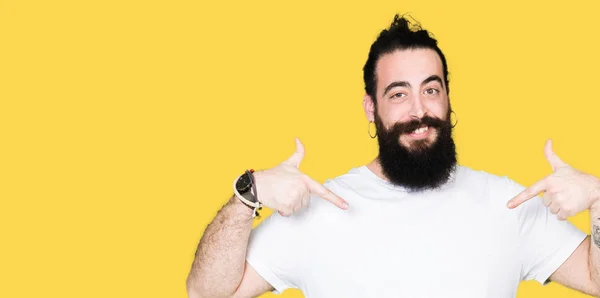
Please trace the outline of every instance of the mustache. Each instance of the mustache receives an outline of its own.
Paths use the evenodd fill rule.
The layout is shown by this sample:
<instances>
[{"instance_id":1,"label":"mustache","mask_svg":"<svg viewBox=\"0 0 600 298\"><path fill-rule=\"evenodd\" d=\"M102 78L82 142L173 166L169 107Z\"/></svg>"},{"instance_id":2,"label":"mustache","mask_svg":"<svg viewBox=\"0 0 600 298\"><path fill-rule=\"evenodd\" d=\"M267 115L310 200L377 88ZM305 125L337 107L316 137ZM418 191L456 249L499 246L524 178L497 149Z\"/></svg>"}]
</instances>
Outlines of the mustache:
<instances>
[{"instance_id":1,"label":"mustache","mask_svg":"<svg viewBox=\"0 0 600 298\"><path fill-rule=\"evenodd\" d=\"M408 122L396 123L390 130L393 134L398 136L402 134L409 133L425 125L432 128L436 128L440 129L450 125L450 122L446 120L443 120L429 116L425 116L419 119L415 119Z\"/></svg>"}]
</instances>

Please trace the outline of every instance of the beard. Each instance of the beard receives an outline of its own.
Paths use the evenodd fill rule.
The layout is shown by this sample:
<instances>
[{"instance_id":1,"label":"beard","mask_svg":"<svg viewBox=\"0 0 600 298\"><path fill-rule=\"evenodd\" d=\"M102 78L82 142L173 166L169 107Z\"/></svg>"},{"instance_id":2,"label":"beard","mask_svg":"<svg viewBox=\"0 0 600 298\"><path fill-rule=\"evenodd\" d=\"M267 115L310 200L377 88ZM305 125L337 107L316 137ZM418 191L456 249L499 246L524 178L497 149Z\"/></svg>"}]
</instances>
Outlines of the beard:
<instances>
[{"instance_id":1,"label":"beard","mask_svg":"<svg viewBox=\"0 0 600 298\"><path fill-rule=\"evenodd\" d=\"M383 173L392 184L403 187L410 192L415 192L436 189L446 183L455 169L457 163L455 146L452 136L452 128L449 112L445 120L426 116L420 119L402 123L397 123L388 129L385 128L376 111L375 113L375 123L377 131L379 150L378 160L382 168ZM409 148L400 142L400 136L409 133L426 124L430 129L435 128L437 135L433 142L427 139L417 140L412 140Z\"/></svg>"}]
</instances>

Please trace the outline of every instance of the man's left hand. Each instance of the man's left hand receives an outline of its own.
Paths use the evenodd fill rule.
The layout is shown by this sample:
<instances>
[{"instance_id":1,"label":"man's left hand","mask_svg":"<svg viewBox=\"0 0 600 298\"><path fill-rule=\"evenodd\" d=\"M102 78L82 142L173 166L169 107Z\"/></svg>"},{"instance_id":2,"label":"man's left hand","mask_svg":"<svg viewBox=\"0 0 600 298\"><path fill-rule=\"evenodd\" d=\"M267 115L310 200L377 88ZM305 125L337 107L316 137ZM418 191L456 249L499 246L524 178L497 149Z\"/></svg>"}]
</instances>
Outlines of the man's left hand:
<instances>
[{"instance_id":1,"label":"man's left hand","mask_svg":"<svg viewBox=\"0 0 600 298\"><path fill-rule=\"evenodd\" d=\"M565 220L568 216L573 216L587 209L595 208L596 205L600 206L597 202L600 201L600 180L592 175L582 172L570 166L564 162L553 152L551 139L545 143L544 153L546 158L552 167L553 173L532 185L510 200L507 204L508 208L512 209L518 206L522 203L535 197L540 193L543 192L542 200L544 205L548 207L551 212L556 215L559 220Z\"/></svg>"}]
</instances>

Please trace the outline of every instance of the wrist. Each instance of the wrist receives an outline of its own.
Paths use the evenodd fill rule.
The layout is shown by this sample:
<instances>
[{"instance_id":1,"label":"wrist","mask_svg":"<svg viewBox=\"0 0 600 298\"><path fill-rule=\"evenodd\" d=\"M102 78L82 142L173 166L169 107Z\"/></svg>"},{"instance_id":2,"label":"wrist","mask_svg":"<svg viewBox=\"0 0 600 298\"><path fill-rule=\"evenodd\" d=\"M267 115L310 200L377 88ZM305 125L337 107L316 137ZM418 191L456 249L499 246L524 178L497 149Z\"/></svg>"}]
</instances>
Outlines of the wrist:
<instances>
[{"instance_id":1,"label":"wrist","mask_svg":"<svg viewBox=\"0 0 600 298\"><path fill-rule=\"evenodd\" d=\"M259 196L259 187L264 186L263 184L264 174L264 170L260 170L258 171L254 171L253 174L254 181L253 181L257 193L255 194L257 198L258 201L262 203L261 199L260 201L261 196Z\"/></svg>"},{"instance_id":2,"label":"wrist","mask_svg":"<svg viewBox=\"0 0 600 298\"><path fill-rule=\"evenodd\" d=\"M247 208L253 211L253 217L260 217L258 211L262 209L261 203L258 198L255 178L253 169L244 171L246 172L235 179L233 185L234 197Z\"/></svg>"},{"instance_id":3,"label":"wrist","mask_svg":"<svg viewBox=\"0 0 600 298\"><path fill-rule=\"evenodd\" d=\"M244 215L242 216L246 216L251 219L252 219L254 214L254 210L244 203L234 195L230 198L229 202L229 206L230 205L238 212L235 212Z\"/></svg>"}]
</instances>

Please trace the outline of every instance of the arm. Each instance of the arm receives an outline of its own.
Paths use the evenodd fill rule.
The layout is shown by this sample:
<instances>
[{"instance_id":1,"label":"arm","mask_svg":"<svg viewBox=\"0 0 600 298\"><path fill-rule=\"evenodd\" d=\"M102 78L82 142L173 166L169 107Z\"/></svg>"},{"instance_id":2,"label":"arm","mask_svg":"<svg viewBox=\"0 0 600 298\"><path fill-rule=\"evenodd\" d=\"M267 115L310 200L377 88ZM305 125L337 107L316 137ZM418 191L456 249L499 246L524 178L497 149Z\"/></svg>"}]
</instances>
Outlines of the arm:
<instances>
[{"instance_id":1,"label":"arm","mask_svg":"<svg viewBox=\"0 0 600 298\"><path fill-rule=\"evenodd\" d=\"M274 289L246 261L253 219L252 214L253 210L244 205L237 197L233 196L229 201L218 213L214 220L210 223L201 239L195 255L192 267L186 282L189 298L212 297L252 297ZM283 216L290 216L308 204L311 194L315 194L344 210L348 208L347 203L329 190L298 170L299 165L304 155L304 147L300 141L296 140L296 151L292 156L275 168L256 172L255 177L257 196L263 205L277 212Z\"/></svg>"},{"instance_id":2,"label":"arm","mask_svg":"<svg viewBox=\"0 0 600 298\"><path fill-rule=\"evenodd\" d=\"M564 286L595 297L600 297L600 291L592 275L593 270L593 266L598 266L598 264L593 264L592 258L590 254L594 254L590 248L590 237L588 236L578 247L568 259L551 275L549 279ZM597 246L595 249L598 250Z\"/></svg>"},{"instance_id":3,"label":"arm","mask_svg":"<svg viewBox=\"0 0 600 298\"><path fill-rule=\"evenodd\" d=\"M593 241L590 241L590 236L585 240L589 242L585 247L589 247L589 262L591 274L591 279L596 286L596 291L594 295L600 298L600 210L593 208L590 212L592 227L592 233Z\"/></svg>"},{"instance_id":4,"label":"arm","mask_svg":"<svg viewBox=\"0 0 600 298\"><path fill-rule=\"evenodd\" d=\"M592 235L587 237L569 258L551 275L550 280L554 281L565 286L595 297L600 297L600 209L596 208L590 208L591 227Z\"/></svg>"},{"instance_id":5,"label":"arm","mask_svg":"<svg viewBox=\"0 0 600 298\"><path fill-rule=\"evenodd\" d=\"M239 201L236 197L232 197L228 202L217 214L213 221L209 224L202 237L198 246L193 263L186 282L189 298L212 297L252 297L257 296L273 288L248 265L245 260L253 220L252 215L252 210Z\"/></svg>"},{"instance_id":6,"label":"arm","mask_svg":"<svg viewBox=\"0 0 600 298\"><path fill-rule=\"evenodd\" d=\"M545 154L554 172L520 193L508 203L508 207L512 209L543 192L542 201L552 214L556 215L557 219L562 221L585 210L589 210L592 235L585 238L567 259L549 278L550 280L589 295L600 297L600 179L589 174L576 170L561 160L552 150L550 140L545 145Z\"/></svg>"}]
</instances>

